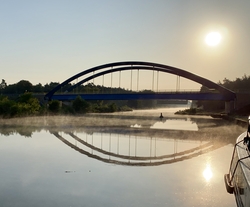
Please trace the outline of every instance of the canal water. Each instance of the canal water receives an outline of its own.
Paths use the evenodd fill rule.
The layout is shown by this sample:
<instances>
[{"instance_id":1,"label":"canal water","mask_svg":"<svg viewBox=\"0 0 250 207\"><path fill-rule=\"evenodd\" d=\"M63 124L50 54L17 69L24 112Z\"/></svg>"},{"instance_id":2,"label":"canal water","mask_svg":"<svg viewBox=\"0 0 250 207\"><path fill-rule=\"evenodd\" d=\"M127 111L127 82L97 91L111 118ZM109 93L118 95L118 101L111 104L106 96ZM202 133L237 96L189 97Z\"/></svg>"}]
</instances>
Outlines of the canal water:
<instances>
[{"instance_id":1,"label":"canal water","mask_svg":"<svg viewBox=\"0 0 250 207\"><path fill-rule=\"evenodd\" d=\"M115 207L119 206L124 207L180 206L191 207L236 207L234 196L227 193L225 187L223 177L228 171L234 143L238 135L246 129L229 122L219 119L214 119L208 116L185 116L173 115L180 108L166 108L162 109L146 110L109 114L89 114L84 116L70 117L61 116L20 119L1 120L0 135L0 207L56 207L78 207L82 206L93 207L100 206ZM162 112L163 118L158 118Z\"/></svg>"}]
</instances>

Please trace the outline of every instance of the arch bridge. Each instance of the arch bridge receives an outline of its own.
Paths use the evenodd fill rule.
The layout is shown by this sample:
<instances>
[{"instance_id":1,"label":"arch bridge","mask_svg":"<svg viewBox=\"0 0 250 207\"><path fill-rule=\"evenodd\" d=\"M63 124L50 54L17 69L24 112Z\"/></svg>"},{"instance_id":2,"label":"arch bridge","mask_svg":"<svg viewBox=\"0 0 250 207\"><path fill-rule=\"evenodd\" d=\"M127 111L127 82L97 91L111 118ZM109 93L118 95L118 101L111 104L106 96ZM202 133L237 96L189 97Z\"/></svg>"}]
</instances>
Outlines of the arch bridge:
<instances>
[{"instance_id":1,"label":"arch bridge","mask_svg":"<svg viewBox=\"0 0 250 207\"><path fill-rule=\"evenodd\" d=\"M167 99L190 100L218 100L225 101L225 105L226 111L230 111L234 106L234 102L236 98L236 94L222 86L219 85L207 79L179 68L161 64L149 62L133 61L127 61L123 62L118 62L110 63L94 67L83 71L69 78L57 86L45 95L44 100L59 100L63 101L68 100L74 100L77 96L81 96L84 100L113 100L150 99ZM132 71L139 71L143 70L161 72L171 74L177 76L177 85L180 84L180 77L188 79L204 86L209 90L205 91L207 92L181 91L177 87L176 91L168 92L154 92L142 93L138 92L124 93L109 93L93 94L73 93L72 90L80 86L87 83L88 81L93 80L98 77L119 72L119 83L121 76L121 71L131 71L131 80L132 78ZM73 81L79 80L77 79L82 77L82 80L68 87L66 91L62 91L62 89Z\"/></svg>"}]
</instances>

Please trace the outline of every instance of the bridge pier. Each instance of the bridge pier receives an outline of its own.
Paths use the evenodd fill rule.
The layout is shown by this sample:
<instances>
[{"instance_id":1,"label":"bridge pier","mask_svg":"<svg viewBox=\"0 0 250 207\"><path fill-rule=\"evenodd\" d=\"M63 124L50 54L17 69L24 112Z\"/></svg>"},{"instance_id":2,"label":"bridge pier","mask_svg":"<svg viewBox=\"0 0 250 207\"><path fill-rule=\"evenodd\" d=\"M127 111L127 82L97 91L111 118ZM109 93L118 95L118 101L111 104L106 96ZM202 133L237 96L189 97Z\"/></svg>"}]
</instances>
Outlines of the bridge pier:
<instances>
[{"instance_id":1,"label":"bridge pier","mask_svg":"<svg viewBox=\"0 0 250 207\"><path fill-rule=\"evenodd\" d=\"M230 113L235 110L235 100L230 100L232 101L226 101L225 104L225 113L229 114Z\"/></svg>"}]
</instances>

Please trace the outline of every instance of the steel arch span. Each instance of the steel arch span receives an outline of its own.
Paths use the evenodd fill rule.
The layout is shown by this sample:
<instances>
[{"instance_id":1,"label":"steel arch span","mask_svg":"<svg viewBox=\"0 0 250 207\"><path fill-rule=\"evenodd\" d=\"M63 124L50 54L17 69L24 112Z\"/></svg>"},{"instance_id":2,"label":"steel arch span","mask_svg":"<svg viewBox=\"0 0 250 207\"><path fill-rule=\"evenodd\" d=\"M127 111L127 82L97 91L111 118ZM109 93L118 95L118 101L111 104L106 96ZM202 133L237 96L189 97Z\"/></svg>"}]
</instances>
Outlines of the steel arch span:
<instances>
[{"instance_id":1,"label":"steel arch span","mask_svg":"<svg viewBox=\"0 0 250 207\"><path fill-rule=\"evenodd\" d=\"M67 84L81 77L88 76L74 85L69 88L67 92L71 91L76 87L86 82L95 78L103 75L120 71L133 70L145 70L158 71L175 75L191 80L204 86L212 90L216 90L224 96L224 100L235 100L236 96L234 92L209 80L202 77L179 68L161 64L149 62L135 61L127 61L123 62L118 62L110 63L94 67L83 71L69 78L57 86L45 95L44 100L51 100L54 94Z\"/></svg>"}]
</instances>

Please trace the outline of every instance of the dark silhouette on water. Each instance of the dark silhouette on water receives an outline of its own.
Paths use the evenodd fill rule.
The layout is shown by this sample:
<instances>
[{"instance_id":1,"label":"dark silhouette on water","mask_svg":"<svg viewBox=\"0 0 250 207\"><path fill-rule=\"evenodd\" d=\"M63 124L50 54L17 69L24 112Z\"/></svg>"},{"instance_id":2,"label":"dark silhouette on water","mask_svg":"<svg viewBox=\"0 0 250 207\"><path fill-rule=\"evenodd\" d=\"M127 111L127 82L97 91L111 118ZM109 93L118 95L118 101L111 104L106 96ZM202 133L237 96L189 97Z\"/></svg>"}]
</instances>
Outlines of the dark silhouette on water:
<instances>
[{"instance_id":1,"label":"dark silhouette on water","mask_svg":"<svg viewBox=\"0 0 250 207\"><path fill-rule=\"evenodd\" d=\"M159 119L160 117L160 119L164 118L161 112Z\"/></svg>"}]
</instances>

